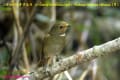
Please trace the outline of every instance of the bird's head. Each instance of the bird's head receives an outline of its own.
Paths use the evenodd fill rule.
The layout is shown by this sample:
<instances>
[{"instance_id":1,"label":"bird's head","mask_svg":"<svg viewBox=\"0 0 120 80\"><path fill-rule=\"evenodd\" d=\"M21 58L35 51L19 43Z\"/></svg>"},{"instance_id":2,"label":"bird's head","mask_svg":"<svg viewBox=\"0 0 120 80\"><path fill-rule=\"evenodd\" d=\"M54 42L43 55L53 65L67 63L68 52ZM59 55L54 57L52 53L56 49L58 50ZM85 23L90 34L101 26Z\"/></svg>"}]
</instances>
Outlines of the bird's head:
<instances>
[{"instance_id":1,"label":"bird's head","mask_svg":"<svg viewBox=\"0 0 120 80\"><path fill-rule=\"evenodd\" d=\"M60 35L58 36L63 36L67 33L69 32L70 26L67 22L63 21L61 21L55 24L54 25L51 29L49 34L52 35L58 35L56 36Z\"/></svg>"}]
</instances>

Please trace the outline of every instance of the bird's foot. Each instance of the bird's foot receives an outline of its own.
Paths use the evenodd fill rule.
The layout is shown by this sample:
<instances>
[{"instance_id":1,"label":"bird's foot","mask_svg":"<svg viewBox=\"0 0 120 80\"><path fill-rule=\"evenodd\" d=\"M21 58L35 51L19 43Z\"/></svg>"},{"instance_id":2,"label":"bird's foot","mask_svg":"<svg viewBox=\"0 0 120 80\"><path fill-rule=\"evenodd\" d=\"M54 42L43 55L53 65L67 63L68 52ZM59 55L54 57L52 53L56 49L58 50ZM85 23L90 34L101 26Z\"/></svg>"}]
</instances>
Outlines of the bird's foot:
<instances>
[{"instance_id":1,"label":"bird's foot","mask_svg":"<svg viewBox=\"0 0 120 80\"><path fill-rule=\"evenodd\" d=\"M44 70L46 73L50 72L50 67L48 66L44 66Z\"/></svg>"},{"instance_id":2,"label":"bird's foot","mask_svg":"<svg viewBox=\"0 0 120 80\"><path fill-rule=\"evenodd\" d=\"M62 56L58 56L57 54L56 58L56 62L58 62L62 59L64 58Z\"/></svg>"}]
</instances>

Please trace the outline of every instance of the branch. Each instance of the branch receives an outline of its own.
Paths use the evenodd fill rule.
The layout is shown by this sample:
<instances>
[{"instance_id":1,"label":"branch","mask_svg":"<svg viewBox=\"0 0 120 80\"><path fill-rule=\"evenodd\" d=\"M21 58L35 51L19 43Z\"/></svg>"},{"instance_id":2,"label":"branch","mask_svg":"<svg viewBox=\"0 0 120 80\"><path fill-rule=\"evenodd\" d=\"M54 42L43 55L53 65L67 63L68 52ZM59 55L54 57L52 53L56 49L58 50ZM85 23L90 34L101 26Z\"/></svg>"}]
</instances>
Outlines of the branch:
<instances>
[{"instance_id":1,"label":"branch","mask_svg":"<svg viewBox=\"0 0 120 80\"><path fill-rule=\"evenodd\" d=\"M34 14L36 10L36 6L34 6L27 21L24 27L25 27L25 28L22 35L21 36L21 37L18 44L17 45L15 50L13 54L14 54L12 60L10 61L10 65L9 72L11 72L7 74L11 74L12 70L13 72L14 66L16 66L17 63L19 59L19 53L23 44L26 37L29 31L28 31L32 22ZM38 1L39 1L40 0L38 0Z\"/></svg>"},{"instance_id":2,"label":"branch","mask_svg":"<svg viewBox=\"0 0 120 80\"><path fill-rule=\"evenodd\" d=\"M38 78L36 79L41 80L48 77L53 76L56 74L69 69L79 64L92 60L98 57L103 56L107 54L113 53L119 50L120 50L120 37L116 39L108 42L104 44L98 46L94 46L94 47L87 50L80 52L76 52L78 53L74 55L66 58L56 63L56 65L54 65L50 68L48 69L51 71L47 72L46 72L42 69L41 69L38 71L33 73L34 76L32 77Z\"/></svg>"},{"instance_id":3,"label":"branch","mask_svg":"<svg viewBox=\"0 0 120 80\"><path fill-rule=\"evenodd\" d=\"M107 54L114 53L119 50L120 50L120 37L116 39L103 44L98 46L94 46L94 47L87 50L81 51L83 52L78 52L74 55L61 60L61 61L58 62L50 68L48 69L51 70L46 72L43 68L42 70L42 68L38 70L35 71L37 72L32 72L29 74L26 75L30 76L26 79L31 80L35 80L33 79L38 80L42 80L46 78L48 78L62 72L71 68L75 66L83 63L94 59L98 57L103 56ZM25 75L21 77L16 80L25 80L21 78L25 76Z\"/></svg>"},{"instance_id":4,"label":"branch","mask_svg":"<svg viewBox=\"0 0 120 80\"><path fill-rule=\"evenodd\" d=\"M20 39L23 33L23 31L22 27L20 23L20 19L19 15L20 11L19 12L20 8L19 6L13 7L15 6L12 6L13 10L14 17L15 19L16 27L18 32L18 36L17 37L19 36L19 40ZM27 57L27 53L25 45L25 42L23 42L22 50L23 48L22 52L23 50L22 54L24 63L27 70L28 72L29 70L29 62ZM17 46L15 46L14 51L13 49L12 55L16 54L15 53L16 48L17 50ZM16 3L19 3L19 0L17 0ZM13 57L14 57L15 56L13 56ZM16 60L15 59L15 61L16 61Z\"/></svg>"}]
</instances>

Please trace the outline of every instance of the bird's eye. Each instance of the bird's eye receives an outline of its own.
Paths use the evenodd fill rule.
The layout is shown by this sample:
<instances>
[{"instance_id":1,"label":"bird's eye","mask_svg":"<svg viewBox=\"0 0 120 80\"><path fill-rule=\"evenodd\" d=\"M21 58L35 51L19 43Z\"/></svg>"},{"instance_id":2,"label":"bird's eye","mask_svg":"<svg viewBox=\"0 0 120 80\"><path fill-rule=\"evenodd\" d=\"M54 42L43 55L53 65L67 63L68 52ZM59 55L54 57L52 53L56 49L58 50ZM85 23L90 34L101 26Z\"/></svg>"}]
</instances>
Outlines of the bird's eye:
<instances>
[{"instance_id":1,"label":"bird's eye","mask_svg":"<svg viewBox=\"0 0 120 80\"><path fill-rule=\"evenodd\" d=\"M64 26L60 26L60 29L64 28L62 27Z\"/></svg>"}]
</instances>

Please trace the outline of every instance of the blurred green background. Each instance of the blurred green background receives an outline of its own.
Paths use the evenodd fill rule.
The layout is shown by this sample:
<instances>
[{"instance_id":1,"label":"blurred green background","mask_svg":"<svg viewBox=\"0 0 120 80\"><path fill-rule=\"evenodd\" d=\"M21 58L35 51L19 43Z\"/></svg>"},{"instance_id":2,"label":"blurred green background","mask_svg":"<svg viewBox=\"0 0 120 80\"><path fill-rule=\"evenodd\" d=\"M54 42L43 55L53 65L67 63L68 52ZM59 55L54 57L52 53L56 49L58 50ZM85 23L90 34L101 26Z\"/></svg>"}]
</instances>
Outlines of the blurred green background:
<instances>
[{"instance_id":1,"label":"blurred green background","mask_svg":"<svg viewBox=\"0 0 120 80\"><path fill-rule=\"evenodd\" d=\"M96 45L100 45L101 44L119 37L120 35L120 5L119 1L115 0L39 0L18 0L18 3L23 3L23 2L35 4L39 2L42 3L52 3L50 4L57 3L68 3L72 4L77 3L108 3L112 3L116 2L118 6L101 7L103 6L83 6L85 7L79 6L56 6L58 7L53 6L49 7L45 6L37 6L33 17L32 18L31 26L29 26L28 35L25 40L25 44L27 55L27 60L29 61L29 65L30 71L35 71L34 67L42 56L41 54L42 44L42 40L43 38L49 31L54 22L59 21L67 21L71 26L71 31L69 36L68 37L68 43L70 44L66 44L65 52L62 55L65 57L72 55L79 51L87 49ZM19 17L18 17L21 27L22 30L24 30L25 23L27 22L30 16L31 11L32 13L33 6L19 6L19 8L15 7L14 5L15 10L13 11L13 7L11 6L4 6L4 4L9 3L11 2L8 0L0 0L0 5L1 3L0 10L0 80L4 80L5 75L7 75L9 67L10 67L10 62L11 58L15 58L14 57L12 53L20 38L20 34L19 30L16 26L17 21L16 21L14 11L17 13ZM117 54L105 55L107 56L102 57L75 67L68 71L73 79L74 80L119 80L120 72L120 53L118 50ZM26 70L26 69L22 55L20 54L20 56L18 63L16 68L15 66L14 73L15 75L20 74L18 75L24 74L24 70ZM67 79L64 75L61 80L67 80ZM19 53L23 53L22 49Z\"/></svg>"}]
</instances>

